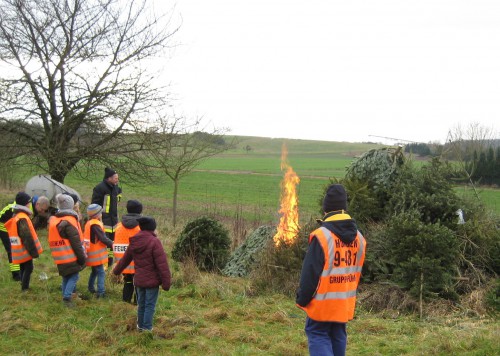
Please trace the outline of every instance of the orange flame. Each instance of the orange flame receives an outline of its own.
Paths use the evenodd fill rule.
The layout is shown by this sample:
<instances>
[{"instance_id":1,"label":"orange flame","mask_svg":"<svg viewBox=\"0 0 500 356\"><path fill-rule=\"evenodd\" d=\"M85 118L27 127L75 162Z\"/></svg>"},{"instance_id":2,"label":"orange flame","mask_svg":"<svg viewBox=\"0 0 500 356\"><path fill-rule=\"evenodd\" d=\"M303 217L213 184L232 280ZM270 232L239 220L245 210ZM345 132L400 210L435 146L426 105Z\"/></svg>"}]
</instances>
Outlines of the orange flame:
<instances>
[{"instance_id":1,"label":"orange flame","mask_svg":"<svg viewBox=\"0 0 500 356\"><path fill-rule=\"evenodd\" d=\"M289 246L296 238L299 230L298 197L295 187L301 182L299 178L288 163L287 158L287 149L285 144L283 143L281 161L281 170L286 172L281 183L281 207L279 211L281 216L276 235L273 238L275 245L278 246L283 243Z\"/></svg>"}]
</instances>

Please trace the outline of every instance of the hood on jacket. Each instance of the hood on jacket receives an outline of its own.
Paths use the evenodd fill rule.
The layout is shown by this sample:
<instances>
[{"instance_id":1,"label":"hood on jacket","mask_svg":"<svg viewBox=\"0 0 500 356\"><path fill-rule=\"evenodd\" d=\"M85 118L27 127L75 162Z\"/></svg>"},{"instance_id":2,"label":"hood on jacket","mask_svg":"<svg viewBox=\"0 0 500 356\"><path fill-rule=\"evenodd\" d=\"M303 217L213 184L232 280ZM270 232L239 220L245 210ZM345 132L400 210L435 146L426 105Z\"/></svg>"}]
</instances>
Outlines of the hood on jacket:
<instances>
[{"instance_id":1,"label":"hood on jacket","mask_svg":"<svg viewBox=\"0 0 500 356\"><path fill-rule=\"evenodd\" d=\"M31 215L33 214L31 210L25 206L16 204L16 205L13 206L13 209L14 213L23 212L29 215Z\"/></svg>"},{"instance_id":2,"label":"hood on jacket","mask_svg":"<svg viewBox=\"0 0 500 356\"><path fill-rule=\"evenodd\" d=\"M157 235L154 232L150 231L142 230L137 233L137 234L130 238L129 242L129 246L128 248L129 250L130 248L133 253L139 254L143 252L147 249L150 243L154 241L153 239L157 239Z\"/></svg>"},{"instance_id":3,"label":"hood on jacket","mask_svg":"<svg viewBox=\"0 0 500 356\"><path fill-rule=\"evenodd\" d=\"M139 225L137 221L137 218L141 217L141 214L132 213L128 213L128 214L123 215L121 221L124 227L128 229L130 229L134 228Z\"/></svg>"},{"instance_id":4,"label":"hood on jacket","mask_svg":"<svg viewBox=\"0 0 500 356\"><path fill-rule=\"evenodd\" d=\"M79 217L77 212L73 210L69 209L61 209L63 210L58 210L55 214L56 217L71 216L75 217L78 220Z\"/></svg>"},{"instance_id":5,"label":"hood on jacket","mask_svg":"<svg viewBox=\"0 0 500 356\"><path fill-rule=\"evenodd\" d=\"M337 214L336 212L327 214L321 222L322 226L323 226L332 232L346 244L350 243L355 240L358 230L355 220L351 218L346 214L350 218L339 220L329 221L325 221L330 217Z\"/></svg>"}]
</instances>

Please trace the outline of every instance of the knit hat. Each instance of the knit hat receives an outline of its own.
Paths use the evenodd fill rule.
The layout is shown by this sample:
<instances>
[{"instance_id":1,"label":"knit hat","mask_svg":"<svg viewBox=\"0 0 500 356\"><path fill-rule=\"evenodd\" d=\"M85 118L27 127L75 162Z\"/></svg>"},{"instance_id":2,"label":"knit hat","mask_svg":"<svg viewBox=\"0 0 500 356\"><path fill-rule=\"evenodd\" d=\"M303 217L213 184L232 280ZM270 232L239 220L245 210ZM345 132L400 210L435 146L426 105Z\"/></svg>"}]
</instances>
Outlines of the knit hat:
<instances>
[{"instance_id":1,"label":"knit hat","mask_svg":"<svg viewBox=\"0 0 500 356\"><path fill-rule=\"evenodd\" d=\"M58 194L56 197L57 206L59 210L72 210L74 206L74 202L72 197L68 195L64 194Z\"/></svg>"},{"instance_id":2,"label":"knit hat","mask_svg":"<svg viewBox=\"0 0 500 356\"><path fill-rule=\"evenodd\" d=\"M62 194L68 195L73 199L74 205L79 201L78 196L75 194L67 192L65 192Z\"/></svg>"},{"instance_id":3,"label":"knit hat","mask_svg":"<svg viewBox=\"0 0 500 356\"><path fill-rule=\"evenodd\" d=\"M105 167L104 172L104 180L105 180L111 177L117 173L116 171L108 167Z\"/></svg>"},{"instance_id":4,"label":"knit hat","mask_svg":"<svg viewBox=\"0 0 500 356\"><path fill-rule=\"evenodd\" d=\"M98 204L90 204L87 208L87 214L89 218L93 217L100 214L102 211L102 207Z\"/></svg>"},{"instance_id":5,"label":"knit hat","mask_svg":"<svg viewBox=\"0 0 500 356\"><path fill-rule=\"evenodd\" d=\"M345 190L343 186L339 184L333 184L328 187L325 196L323 200L323 212L327 213L332 211L345 210L347 209L347 195Z\"/></svg>"},{"instance_id":6,"label":"knit hat","mask_svg":"<svg viewBox=\"0 0 500 356\"><path fill-rule=\"evenodd\" d=\"M145 216L138 218L137 221L139 225L141 230L154 231L156 228L156 222L154 218L148 216Z\"/></svg>"},{"instance_id":7,"label":"knit hat","mask_svg":"<svg viewBox=\"0 0 500 356\"><path fill-rule=\"evenodd\" d=\"M26 193L22 191L18 192L15 198L15 203L19 205L26 206L31 200L31 196Z\"/></svg>"},{"instance_id":8,"label":"knit hat","mask_svg":"<svg viewBox=\"0 0 500 356\"><path fill-rule=\"evenodd\" d=\"M132 214L141 214L143 209L143 205L137 200L128 200L126 205L127 213Z\"/></svg>"}]
</instances>

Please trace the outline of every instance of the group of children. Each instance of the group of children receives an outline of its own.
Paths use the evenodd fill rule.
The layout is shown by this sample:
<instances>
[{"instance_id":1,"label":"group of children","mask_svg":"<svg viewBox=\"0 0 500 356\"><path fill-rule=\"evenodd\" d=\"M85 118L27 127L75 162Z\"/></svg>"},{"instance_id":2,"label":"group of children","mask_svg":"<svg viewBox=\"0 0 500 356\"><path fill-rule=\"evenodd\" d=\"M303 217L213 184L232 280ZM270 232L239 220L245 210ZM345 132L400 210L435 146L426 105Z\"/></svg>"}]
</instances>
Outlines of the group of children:
<instances>
[{"instance_id":1,"label":"group of children","mask_svg":"<svg viewBox=\"0 0 500 356\"><path fill-rule=\"evenodd\" d=\"M142 215L142 204L136 200L128 200L127 211L116 228L114 242L106 236L102 220L102 207L97 204L90 204L87 208L87 220L82 231L81 218L76 200L70 194L58 194L55 198L58 210L48 220L48 243L59 274L62 278L62 288L63 303L67 306L72 307L80 272L87 266L91 268L87 286L89 292L99 298L105 297L105 266L108 262L107 248L113 249L117 264L112 272L116 275L123 274L123 301L131 303L135 291L138 308L137 327L139 331L152 330L153 320L160 285L163 290L170 290L171 276L166 255L161 242L156 236L156 222L154 218ZM26 192L19 192L12 207L13 216L4 224L8 232L11 245L12 262L20 264L20 277L22 291L28 291L33 268L33 259L39 257L43 250L30 217L32 213L31 208L31 198Z\"/></svg>"}]
</instances>

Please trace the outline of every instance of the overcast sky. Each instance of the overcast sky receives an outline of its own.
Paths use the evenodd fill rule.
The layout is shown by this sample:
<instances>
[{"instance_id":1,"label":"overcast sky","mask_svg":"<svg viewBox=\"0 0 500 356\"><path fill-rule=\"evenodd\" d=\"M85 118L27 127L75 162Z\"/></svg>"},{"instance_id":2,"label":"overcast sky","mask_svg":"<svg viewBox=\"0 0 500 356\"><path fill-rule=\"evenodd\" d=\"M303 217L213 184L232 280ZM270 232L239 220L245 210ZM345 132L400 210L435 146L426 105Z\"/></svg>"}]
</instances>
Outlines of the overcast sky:
<instances>
[{"instance_id":1,"label":"overcast sky","mask_svg":"<svg viewBox=\"0 0 500 356\"><path fill-rule=\"evenodd\" d=\"M497 132L500 113L500 0L372 0L366 1L338 0L177 0L175 12L182 17L183 24L175 40L180 43L165 66L164 80L170 82L175 98L174 106L177 113L190 117L204 117L205 122L217 127L229 127L232 134L240 135L336 141L383 141L378 136L422 142L445 141L449 130L472 123L478 123Z\"/></svg>"}]
</instances>

